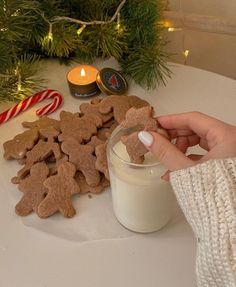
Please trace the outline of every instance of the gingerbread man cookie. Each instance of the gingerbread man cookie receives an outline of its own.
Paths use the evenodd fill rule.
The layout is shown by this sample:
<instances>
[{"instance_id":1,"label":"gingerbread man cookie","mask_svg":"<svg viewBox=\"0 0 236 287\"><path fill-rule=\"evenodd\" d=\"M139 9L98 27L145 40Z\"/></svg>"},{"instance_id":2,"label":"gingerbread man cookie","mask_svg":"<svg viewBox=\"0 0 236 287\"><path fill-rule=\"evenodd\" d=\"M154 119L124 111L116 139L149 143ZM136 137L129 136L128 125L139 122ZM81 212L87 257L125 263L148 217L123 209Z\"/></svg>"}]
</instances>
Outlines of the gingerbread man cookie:
<instances>
[{"instance_id":1,"label":"gingerbread man cookie","mask_svg":"<svg viewBox=\"0 0 236 287\"><path fill-rule=\"evenodd\" d=\"M42 202L45 197L47 192L47 188L43 185L43 183L49 174L49 169L45 163L41 162L42 163L37 163L31 167L30 172L30 176L25 179L21 180L18 187L20 191L22 191L24 195L23 195L22 199L18 202L15 208L16 213L21 216L25 216L34 211L37 213L39 204Z\"/></svg>"},{"instance_id":2,"label":"gingerbread man cookie","mask_svg":"<svg viewBox=\"0 0 236 287\"><path fill-rule=\"evenodd\" d=\"M75 194L80 192L79 186L74 178L76 172L76 168L73 164L69 162L65 162L60 165L58 169L58 175L51 176L44 181L44 185L48 190L47 196L45 198L38 207L38 215L42 218L46 218L57 212L59 210L61 214L65 217L69 218L74 216L76 212L72 204L71 197Z\"/></svg>"},{"instance_id":3,"label":"gingerbread man cookie","mask_svg":"<svg viewBox=\"0 0 236 287\"><path fill-rule=\"evenodd\" d=\"M87 103L83 103L80 105L80 109L82 113L83 114L93 118L99 123L98 127L101 127L103 123L107 122L108 121L113 117L113 113L111 112L106 114L102 114L99 110L99 107L100 103L94 104Z\"/></svg>"},{"instance_id":4,"label":"gingerbread man cookie","mask_svg":"<svg viewBox=\"0 0 236 287\"><path fill-rule=\"evenodd\" d=\"M68 155L69 155L69 161L75 165L78 171L81 171L85 177L88 184L88 185L93 186L97 186L100 182L100 175L98 171L95 167L96 158L93 154L94 149L92 146L79 144L75 139L71 138L68 139L62 143L61 148L64 153Z\"/></svg>"},{"instance_id":5,"label":"gingerbread man cookie","mask_svg":"<svg viewBox=\"0 0 236 287\"><path fill-rule=\"evenodd\" d=\"M81 118L76 117L72 118L66 117L62 119L61 120L61 129L62 133L58 136L59 141L63 142L69 138L73 138L77 140L79 142L77 143L82 143L84 140L87 141L97 132L97 127L93 120L93 119L90 118L86 116L82 116Z\"/></svg>"},{"instance_id":6,"label":"gingerbread man cookie","mask_svg":"<svg viewBox=\"0 0 236 287\"><path fill-rule=\"evenodd\" d=\"M31 122L28 122L26 121L22 123L22 126L26 128L30 128L38 127L39 129L43 129L48 127L50 126L54 128L58 131L60 131L60 121L50 118L46 116L44 116L39 119L35 121Z\"/></svg>"},{"instance_id":7,"label":"gingerbread man cookie","mask_svg":"<svg viewBox=\"0 0 236 287\"><path fill-rule=\"evenodd\" d=\"M48 137L48 141L41 140L35 145L31 151L27 152L25 165L19 172L18 170L17 176L21 179L25 177L29 172L30 169L34 163L42 161L47 158L53 153L56 159L60 159L61 157L61 153L59 144L55 142L54 141L53 134L55 137L54 131L56 130L46 129L42 131L46 132L44 134L45 137ZM52 135L50 132L51 130L53 133Z\"/></svg>"},{"instance_id":8,"label":"gingerbread man cookie","mask_svg":"<svg viewBox=\"0 0 236 287\"><path fill-rule=\"evenodd\" d=\"M165 130L158 127L158 122L153 116L153 107L147 106L138 109L134 107L128 110L126 114L125 119L121 124L124 128L130 129L128 128L136 128L136 130L130 134L122 137L121 140L126 146L126 148L132 162L137 164L141 164L144 160L144 156L148 151L144 145L140 141L138 138L138 131L142 130L153 131L160 133L168 138L168 134Z\"/></svg>"},{"instance_id":9,"label":"gingerbread man cookie","mask_svg":"<svg viewBox=\"0 0 236 287\"><path fill-rule=\"evenodd\" d=\"M72 119L80 117L80 113L78 112L73 114L73 113L66 111L61 111L60 114L60 120L62 121L66 119L72 120Z\"/></svg>"},{"instance_id":10,"label":"gingerbread man cookie","mask_svg":"<svg viewBox=\"0 0 236 287\"><path fill-rule=\"evenodd\" d=\"M20 159L24 158L28 150L30 150L33 148L39 137L39 133L38 128L33 128L15 136L13 139L8 141L3 144L4 152L4 158L8 160L11 159Z\"/></svg>"}]
</instances>

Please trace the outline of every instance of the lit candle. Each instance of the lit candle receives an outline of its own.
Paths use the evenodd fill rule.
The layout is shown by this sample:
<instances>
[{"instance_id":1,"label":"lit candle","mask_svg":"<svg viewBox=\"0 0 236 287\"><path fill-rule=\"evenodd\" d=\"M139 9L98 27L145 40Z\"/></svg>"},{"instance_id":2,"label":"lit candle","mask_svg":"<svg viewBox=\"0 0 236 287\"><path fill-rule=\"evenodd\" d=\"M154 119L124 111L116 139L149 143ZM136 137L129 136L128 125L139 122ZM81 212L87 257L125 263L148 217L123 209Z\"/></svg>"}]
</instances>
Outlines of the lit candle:
<instances>
[{"instance_id":1,"label":"lit candle","mask_svg":"<svg viewBox=\"0 0 236 287\"><path fill-rule=\"evenodd\" d=\"M95 67L87 65L81 65L77 67L76 67L69 71L67 75L67 79L70 91L72 96L77 97L87 97L96 95L100 93L100 91L97 85L96 80L98 72L98 71Z\"/></svg>"}]
</instances>

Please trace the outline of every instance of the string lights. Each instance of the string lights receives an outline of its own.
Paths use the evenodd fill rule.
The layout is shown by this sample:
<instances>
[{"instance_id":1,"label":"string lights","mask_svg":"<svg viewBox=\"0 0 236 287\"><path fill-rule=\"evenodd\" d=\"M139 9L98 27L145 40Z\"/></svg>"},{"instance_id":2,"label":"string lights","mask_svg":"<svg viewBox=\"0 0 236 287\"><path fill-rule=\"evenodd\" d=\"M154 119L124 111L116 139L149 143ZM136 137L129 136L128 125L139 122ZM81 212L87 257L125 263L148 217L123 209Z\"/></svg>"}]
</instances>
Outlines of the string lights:
<instances>
[{"instance_id":1,"label":"string lights","mask_svg":"<svg viewBox=\"0 0 236 287\"><path fill-rule=\"evenodd\" d=\"M77 35L79 36L84 30L86 27L86 26L84 23L77 31Z\"/></svg>"},{"instance_id":2,"label":"string lights","mask_svg":"<svg viewBox=\"0 0 236 287\"><path fill-rule=\"evenodd\" d=\"M120 18L120 12L126 1L127 0L122 0L118 6L114 14L109 20L105 21L96 20L88 22L68 17L60 16L56 16L49 20L41 13L37 10L34 11L41 16L49 25L49 31L48 35L44 38L43 43L44 46L45 42L52 42L53 40L52 26L56 23L62 21L72 22L78 24L82 25L77 31L77 35L79 36L84 30L88 25L101 25L108 24L116 20L117 18L117 23L116 27L119 33L123 31L122 27L121 29Z\"/></svg>"},{"instance_id":3,"label":"string lights","mask_svg":"<svg viewBox=\"0 0 236 287\"><path fill-rule=\"evenodd\" d=\"M22 90L22 83L21 79L20 68L19 69L20 65L20 62L18 62L16 69L14 71L15 75L17 78L17 91L19 94Z\"/></svg>"},{"instance_id":4,"label":"string lights","mask_svg":"<svg viewBox=\"0 0 236 287\"><path fill-rule=\"evenodd\" d=\"M165 21L163 27L164 25L165 29L166 27L168 32L178 32L182 31L182 54L184 58L184 63L186 66L187 62L187 58L189 57L190 51L190 50L185 47L185 30L184 26L182 27L174 27L172 23L169 21ZM180 14L183 14L182 5L182 0L179 0L179 10Z\"/></svg>"},{"instance_id":5,"label":"string lights","mask_svg":"<svg viewBox=\"0 0 236 287\"><path fill-rule=\"evenodd\" d=\"M50 23L49 26L49 31L47 37L47 38L49 41L53 41L53 37L52 28L52 23Z\"/></svg>"},{"instance_id":6,"label":"string lights","mask_svg":"<svg viewBox=\"0 0 236 287\"><path fill-rule=\"evenodd\" d=\"M119 32L120 29L120 25L121 27L120 22L120 13L118 13L117 18L117 29Z\"/></svg>"}]
</instances>

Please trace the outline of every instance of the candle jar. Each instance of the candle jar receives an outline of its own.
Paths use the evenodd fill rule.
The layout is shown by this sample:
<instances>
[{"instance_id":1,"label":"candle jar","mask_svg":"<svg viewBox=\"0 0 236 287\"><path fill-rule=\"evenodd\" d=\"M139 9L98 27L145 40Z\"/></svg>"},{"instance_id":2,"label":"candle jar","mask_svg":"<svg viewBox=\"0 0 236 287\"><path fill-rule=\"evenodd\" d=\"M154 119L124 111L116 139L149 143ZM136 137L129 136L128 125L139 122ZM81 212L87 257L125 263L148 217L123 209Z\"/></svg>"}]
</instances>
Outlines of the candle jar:
<instances>
[{"instance_id":1,"label":"candle jar","mask_svg":"<svg viewBox=\"0 0 236 287\"><path fill-rule=\"evenodd\" d=\"M76 67L69 71L67 75L67 80L71 95L77 98L78 97L88 97L98 95L100 92L96 82L98 71L95 67L87 65L82 65L77 67Z\"/></svg>"},{"instance_id":2,"label":"candle jar","mask_svg":"<svg viewBox=\"0 0 236 287\"><path fill-rule=\"evenodd\" d=\"M115 215L119 222L125 227L133 231L144 233L156 231L165 226L171 218L173 200L174 196L169 183L164 181L160 178L166 170L162 164L157 161L151 153L146 154L144 164L134 164L129 161L129 157L126 151L126 147L121 143L120 138L126 132L119 125L113 132L109 140L107 151L111 187L113 207Z\"/></svg>"}]
</instances>

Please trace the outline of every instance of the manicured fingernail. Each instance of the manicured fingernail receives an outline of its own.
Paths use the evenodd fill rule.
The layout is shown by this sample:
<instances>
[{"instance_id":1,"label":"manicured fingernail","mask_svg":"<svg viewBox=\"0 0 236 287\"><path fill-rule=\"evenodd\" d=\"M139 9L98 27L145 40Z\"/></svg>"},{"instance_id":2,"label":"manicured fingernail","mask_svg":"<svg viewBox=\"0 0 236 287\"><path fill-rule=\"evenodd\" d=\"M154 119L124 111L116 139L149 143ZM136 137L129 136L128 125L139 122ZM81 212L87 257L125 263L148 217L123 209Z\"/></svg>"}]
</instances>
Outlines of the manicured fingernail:
<instances>
[{"instance_id":1,"label":"manicured fingernail","mask_svg":"<svg viewBox=\"0 0 236 287\"><path fill-rule=\"evenodd\" d=\"M152 145L153 141L153 137L150 133L145 131L142 131L138 133L138 137L141 142L146 146L148 146L148 147Z\"/></svg>"}]
</instances>

